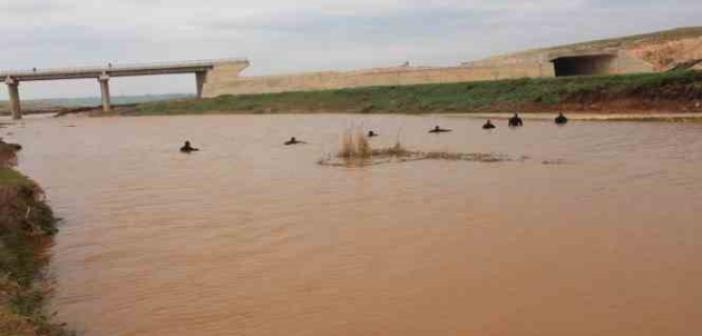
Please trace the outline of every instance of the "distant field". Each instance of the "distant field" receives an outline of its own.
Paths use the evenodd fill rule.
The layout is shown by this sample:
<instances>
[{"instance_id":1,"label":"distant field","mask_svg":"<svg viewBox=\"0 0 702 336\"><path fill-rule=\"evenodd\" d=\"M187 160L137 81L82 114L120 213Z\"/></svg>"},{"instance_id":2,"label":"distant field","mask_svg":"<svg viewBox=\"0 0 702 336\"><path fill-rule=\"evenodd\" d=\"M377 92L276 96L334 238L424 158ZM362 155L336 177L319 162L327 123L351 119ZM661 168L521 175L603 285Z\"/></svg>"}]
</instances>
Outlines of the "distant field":
<instances>
[{"instance_id":1,"label":"distant field","mask_svg":"<svg viewBox=\"0 0 702 336\"><path fill-rule=\"evenodd\" d=\"M82 98L48 99L22 100L22 109L28 111L63 108L82 107L97 106L101 104L101 97L86 97ZM194 95L182 94L167 94L165 95L152 95L130 96L112 96L112 103L117 105L124 104L129 104L149 102L172 99L190 98ZM9 113L9 102L5 100L0 100L0 114L5 114Z\"/></svg>"},{"instance_id":2,"label":"distant field","mask_svg":"<svg viewBox=\"0 0 702 336\"><path fill-rule=\"evenodd\" d=\"M319 91L314 91L218 97L209 99L150 102L139 105L129 113L142 115L225 113L347 112L358 113L395 113L488 112L523 111L544 112L556 110L618 112L655 110L673 112L702 111L702 72L692 71L674 71L663 73L539 79L527 79L405 86L388 86Z\"/></svg>"}]
</instances>

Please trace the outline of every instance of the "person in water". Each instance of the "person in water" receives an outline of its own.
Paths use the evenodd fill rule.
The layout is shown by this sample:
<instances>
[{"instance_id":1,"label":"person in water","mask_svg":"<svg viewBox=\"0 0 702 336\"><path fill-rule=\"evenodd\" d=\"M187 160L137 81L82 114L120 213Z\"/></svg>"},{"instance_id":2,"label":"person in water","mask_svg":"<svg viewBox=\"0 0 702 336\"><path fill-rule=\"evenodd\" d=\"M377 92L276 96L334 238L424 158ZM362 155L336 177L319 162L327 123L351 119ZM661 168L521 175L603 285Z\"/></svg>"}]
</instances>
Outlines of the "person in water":
<instances>
[{"instance_id":1,"label":"person in water","mask_svg":"<svg viewBox=\"0 0 702 336\"><path fill-rule=\"evenodd\" d=\"M497 128L496 127L491 121L492 120L487 120L487 121L483 126L482 128L486 130L493 129Z\"/></svg>"},{"instance_id":2,"label":"person in water","mask_svg":"<svg viewBox=\"0 0 702 336\"><path fill-rule=\"evenodd\" d=\"M568 121L568 119L561 111L558 116L555 119L555 123L559 125L562 125L567 123Z\"/></svg>"},{"instance_id":3,"label":"person in water","mask_svg":"<svg viewBox=\"0 0 702 336\"><path fill-rule=\"evenodd\" d=\"M369 131L367 136L370 137L375 137L379 135L372 130L371 130Z\"/></svg>"},{"instance_id":4,"label":"person in water","mask_svg":"<svg viewBox=\"0 0 702 336\"><path fill-rule=\"evenodd\" d=\"M291 145L304 144L307 142L297 140L295 137L291 137L291 139L290 140L285 142L284 144L287 145Z\"/></svg>"},{"instance_id":5,"label":"person in water","mask_svg":"<svg viewBox=\"0 0 702 336\"><path fill-rule=\"evenodd\" d=\"M184 145L180 148L180 151L185 153L189 153L194 151L198 151L200 149L192 147L190 141L185 141Z\"/></svg>"},{"instance_id":6,"label":"person in water","mask_svg":"<svg viewBox=\"0 0 702 336\"><path fill-rule=\"evenodd\" d=\"M446 129L440 128L437 124L434 129L430 130L429 133L436 133L451 132L451 130L450 129Z\"/></svg>"},{"instance_id":7,"label":"person in water","mask_svg":"<svg viewBox=\"0 0 702 336\"><path fill-rule=\"evenodd\" d=\"M523 122L521 118L519 117L517 113L515 113L514 116L509 119L508 123L509 127L519 127L523 126Z\"/></svg>"}]
</instances>

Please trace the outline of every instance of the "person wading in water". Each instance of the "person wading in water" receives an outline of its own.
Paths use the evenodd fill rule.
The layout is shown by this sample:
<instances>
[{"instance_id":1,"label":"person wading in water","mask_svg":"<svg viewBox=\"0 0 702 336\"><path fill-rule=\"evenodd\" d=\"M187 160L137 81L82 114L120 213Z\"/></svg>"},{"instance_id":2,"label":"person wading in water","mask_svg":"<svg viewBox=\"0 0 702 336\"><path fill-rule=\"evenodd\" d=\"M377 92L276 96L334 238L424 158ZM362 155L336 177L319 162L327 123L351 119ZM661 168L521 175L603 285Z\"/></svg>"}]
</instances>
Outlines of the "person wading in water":
<instances>
[{"instance_id":1,"label":"person wading in water","mask_svg":"<svg viewBox=\"0 0 702 336\"><path fill-rule=\"evenodd\" d=\"M445 129L441 128L437 125L434 129L430 130L429 133L439 133L450 132L453 130L449 129Z\"/></svg>"},{"instance_id":2,"label":"person wading in water","mask_svg":"<svg viewBox=\"0 0 702 336\"><path fill-rule=\"evenodd\" d=\"M523 122L521 118L519 117L517 113L515 113L514 116L509 119L508 123L509 127L519 127L523 126Z\"/></svg>"},{"instance_id":3,"label":"person wading in water","mask_svg":"<svg viewBox=\"0 0 702 336\"><path fill-rule=\"evenodd\" d=\"M291 139L290 140L285 142L284 145L291 145L304 144L307 142L297 140L295 137L291 137Z\"/></svg>"},{"instance_id":4,"label":"person wading in water","mask_svg":"<svg viewBox=\"0 0 702 336\"><path fill-rule=\"evenodd\" d=\"M180 148L180 151L184 153L189 153L194 151L198 151L200 149L192 147L190 141L185 141L184 145Z\"/></svg>"},{"instance_id":5,"label":"person wading in water","mask_svg":"<svg viewBox=\"0 0 702 336\"><path fill-rule=\"evenodd\" d=\"M481 127L486 130L492 129L494 129L497 127L490 121L492 120L487 120L487 122Z\"/></svg>"}]
</instances>

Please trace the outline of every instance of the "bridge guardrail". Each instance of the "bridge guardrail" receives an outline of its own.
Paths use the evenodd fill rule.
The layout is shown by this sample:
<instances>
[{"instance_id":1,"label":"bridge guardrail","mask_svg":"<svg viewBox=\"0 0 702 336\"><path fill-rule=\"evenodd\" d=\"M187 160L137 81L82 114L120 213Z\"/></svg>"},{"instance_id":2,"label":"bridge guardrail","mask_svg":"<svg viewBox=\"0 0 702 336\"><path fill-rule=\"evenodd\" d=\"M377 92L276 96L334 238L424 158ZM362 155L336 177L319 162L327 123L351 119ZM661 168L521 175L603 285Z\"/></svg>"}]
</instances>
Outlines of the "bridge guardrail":
<instances>
[{"instance_id":1,"label":"bridge guardrail","mask_svg":"<svg viewBox=\"0 0 702 336\"><path fill-rule=\"evenodd\" d=\"M82 66L55 68L37 68L12 70L0 69L0 79L9 76L14 76L40 74L80 73L87 72L119 71L157 69L186 67L211 66L216 63L237 62L249 62L244 58L226 58L222 59L210 59L170 62L156 62L134 63L121 64L115 63L108 63L103 66Z\"/></svg>"}]
</instances>

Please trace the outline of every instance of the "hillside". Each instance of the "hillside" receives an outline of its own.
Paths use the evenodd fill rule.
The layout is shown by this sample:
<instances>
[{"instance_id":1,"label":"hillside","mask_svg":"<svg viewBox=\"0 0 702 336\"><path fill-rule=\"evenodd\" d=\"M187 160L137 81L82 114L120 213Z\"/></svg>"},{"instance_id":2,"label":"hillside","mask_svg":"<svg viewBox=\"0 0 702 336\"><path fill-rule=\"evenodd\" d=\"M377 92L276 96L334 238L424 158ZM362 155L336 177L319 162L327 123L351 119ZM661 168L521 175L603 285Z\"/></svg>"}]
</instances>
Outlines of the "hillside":
<instances>
[{"instance_id":1,"label":"hillside","mask_svg":"<svg viewBox=\"0 0 702 336\"><path fill-rule=\"evenodd\" d=\"M702 59L702 27L687 27L663 31L615 38L590 41L551 47L534 49L499 55L476 61L463 63L464 65L477 66L489 64L505 64L523 62L527 60L538 60L543 61L544 57L551 58L557 55L570 55L608 52L613 53L625 52L648 63L657 71L663 71L683 63Z\"/></svg>"}]
</instances>

